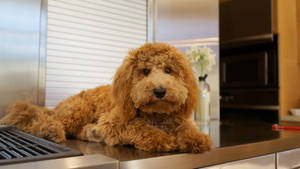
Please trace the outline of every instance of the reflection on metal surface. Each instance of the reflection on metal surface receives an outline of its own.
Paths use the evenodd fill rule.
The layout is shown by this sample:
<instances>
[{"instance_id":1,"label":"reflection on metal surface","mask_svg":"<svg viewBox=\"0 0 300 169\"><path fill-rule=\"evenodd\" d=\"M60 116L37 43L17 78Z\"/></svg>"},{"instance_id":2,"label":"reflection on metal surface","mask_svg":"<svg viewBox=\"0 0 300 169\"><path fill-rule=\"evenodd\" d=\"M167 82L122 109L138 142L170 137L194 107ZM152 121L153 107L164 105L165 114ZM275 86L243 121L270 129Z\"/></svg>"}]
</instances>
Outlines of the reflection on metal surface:
<instances>
[{"instance_id":1,"label":"reflection on metal surface","mask_svg":"<svg viewBox=\"0 0 300 169\"><path fill-rule=\"evenodd\" d=\"M9 165L5 166L1 166L1 169L12 169L10 168L19 169L32 169L36 168L49 169L117 169L118 167L118 161L107 157L102 155L91 155L87 156L74 157L66 158L53 160L49 160L36 162L31 162L19 164Z\"/></svg>"},{"instance_id":2,"label":"reflection on metal surface","mask_svg":"<svg viewBox=\"0 0 300 169\"><path fill-rule=\"evenodd\" d=\"M279 106L269 105L234 105L228 104L224 104L220 106L223 108L234 108L243 109L258 110L279 110Z\"/></svg>"},{"instance_id":3,"label":"reflection on metal surface","mask_svg":"<svg viewBox=\"0 0 300 169\"><path fill-rule=\"evenodd\" d=\"M274 35L272 34L265 34L263 35L251 36L243 38L233 40L227 41L223 44L232 43L240 43L246 41L250 41L263 40L267 40L265 41L270 40L271 42L274 38Z\"/></svg>"},{"instance_id":4,"label":"reflection on metal surface","mask_svg":"<svg viewBox=\"0 0 300 169\"><path fill-rule=\"evenodd\" d=\"M277 153L277 163L278 169L299 169L300 167L300 148L297 149L288 151L285 151Z\"/></svg>"},{"instance_id":5,"label":"reflection on metal surface","mask_svg":"<svg viewBox=\"0 0 300 169\"><path fill-rule=\"evenodd\" d=\"M41 0L1 0L0 3L0 75L0 117L2 117L4 108L10 103L14 101L27 99L34 103L38 103L38 99L43 97L43 84L43 76L39 80L39 76L45 67L42 63L45 58L45 36L44 32L45 24L45 9L40 9L45 7L44 0L42 5ZM39 46L41 42L43 46ZM43 32L39 31L43 30Z\"/></svg>"},{"instance_id":6,"label":"reflection on metal surface","mask_svg":"<svg viewBox=\"0 0 300 169\"><path fill-rule=\"evenodd\" d=\"M231 47L242 46L254 44L265 42L272 42L274 39L274 35L272 34L262 34L264 35L251 36L243 38L231 40L229 40L225 42L221 43L221 49L226 49Z\"/></svg>"},{"instance_id":7,"label":"reflection on metal surface","mask_svg":"<svg viewBox=\"0 0 300 169\"><path fill-rule=\"evenodd\" d=\"M222 124L215 122L217 123L211 123L209 130L214 143L219 141L219 145L214 147L210 152L199 154L182 153L178 152L166 153L152 153L141 151L129 146L109 146L104 144L87 142L76 140L68 140L65 145L71 148L78 149L86 155L91 154L101 154L120 161L120 168L144 168L142 169L153 168L174 169L178 168L182 169L189 168L196 168L219 164L255 157L263 155L296 148L300 146L300 132L281 131L277 132L271 130L271 125L265 124L253 124L243 123L243 125L236 125ZM215 128L219 128L219 137L215 137L216 133Z\"/></svg>"},{"instance_id":8,"label":"reflection on metal surface","mask_svg":"<svg viewBox=\"0 0 300 169\"><path fill-rule=\"evenodd\" d=\"M101 154L120 161L128 161L140 159L145 159L154 157L163 156L174 155L174 153L158 153L160 152L155 153L151 153L144 151L139 150L131 146L110 146L103 143L83 142L85 141L75 140L69 140L63 145L81 151L82 153L86 155L91 154ZM177 154L180 152L176 152L175 154Z\"/></svg>"},{"instance_id":9,"label":"reflection on metal surface","mask_svg":"<svg viewBox=\"0 0 300 169\"><path fill-rule=\"evenodd\" d=\"M40 106L44 106L45 104L45 83L46 65L46 46L47 28L47 12L48 0L41 0L41 6L40 25L40 39L39 44L40 42L39 55L39 65L38 72L39 70L38 81L38 98L37 102Z\"/></svg>"},{"instance_id":10,"label":"reflection on metal surface","mask_svg":"<svg viewBox=\"0 0 300 169\"><path fill-rule=\"evenodd\" d=\"M157 9L156 6L156 0L147 0L147 42L152 43L150 42L155 42L156 40L156 12L157 14L156 9Z\"/></svg>"},{"instance_id":11,"label":"reflection on metal surface","mask_svg":"<svg viewBox=\"0 0 300 169\"><path fill-rule=\"evenodd\" d=\"M213 143L212 147L215 148L220 147L220 121L218 120L212 120L208 122L196 122L201 131L202 132L210 136L210 137L213 141Z\"/></svg>"},{"instance_id":12,"label":"reflection on metal surface","mask_svg":"<svg viewBox=\"0 0 300 169\"><path fill-rule=\"evenodd\" d=\"M264 155L274 153L281 150L295 148L300 146L299 141L300 141L300 137L292 139L277 139L273 140L249 144L240 145L214 149L209 152L201 154L180 154L169 156L164 156L155 158L151 158L139 160L127 161L120 161L120 168L136 169L141 168L145 169L156 168L173 169L177 168L184 169L196 168L213 165L219 164L227 162L245 159Z\"/></svg>"},{"instance_id":13,"label":"reflection on metal surface","mask_svg":"<svg viewBox=\"0 0 300 169\"><path fill-rule=\"evenodd\" d=\"M228 163L221 165L217 166L220 167L222 169L275 169L275 153L273 153L273 154L261 156L244 160L237 161ZM207 168L205 169L209 169L211 168Z\"/></svg>"}]
</instances>

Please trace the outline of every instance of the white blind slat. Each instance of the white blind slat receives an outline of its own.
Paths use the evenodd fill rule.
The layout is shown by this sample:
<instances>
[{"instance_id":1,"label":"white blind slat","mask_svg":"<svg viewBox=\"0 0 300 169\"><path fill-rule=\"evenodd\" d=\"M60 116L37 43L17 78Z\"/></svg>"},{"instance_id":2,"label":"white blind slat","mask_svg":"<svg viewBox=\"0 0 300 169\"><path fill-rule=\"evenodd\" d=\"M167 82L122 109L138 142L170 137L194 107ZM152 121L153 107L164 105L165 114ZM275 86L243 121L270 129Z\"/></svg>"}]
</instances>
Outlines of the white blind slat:
<instances>
[{"instance_id":1,"label":"white blind slat","mask_svg":"<svg viewBox=\"0 0 300 169\"><path fill-rule=\"evenodd\" d=\"M121 41L126 41L127 38L130 43L131 41L130 37L131 38L135 41L136 41L140 42L144 40L144 36L142 35L134 34L126 32L110 30L101 28L102 27L95 27L92 25L82 24L78 23L74 24L70 22L55 24L60 21L56 20L56 23L52 24L49 20L48 26L48 30L50 31L68 33L73 34L77 34L89 37L106 37L106 39L113 39L117 40L118 39ZM64 22L65 21L61 21L59 22Z\"/></svg>"},{"instance_id":2,"label":"white blind slat","mask_svg":"<svg viewBox=\"0 0 300 169\"><path fill-rule=\"evenodd\" d=\"M81 53L69 51L51 50L49 50L47 54L49 59L50 56L57 56L65 58L72 58L90 60L100 61L105 62L107 61L113 63L121 63L122 59L122 58L107 56L103 55L102 54L100 58L98 55L94 55Z\"/></svg>"},{"instance_id":3,"label":"white blind slat","mask_svg":"<svg viewBox=\"0 0 300 169\"><path fill-rule=\"evenodd\" d=\"M62 13L72 11L84 14L90 15L94 15L104 17L106 17L106 19L110 19L120 21L121 21L122 24L125 21L127 21L131 23L135 23L131 26L136 26L146 24L144 21L146 21L145 20L143 15L132 15L131 12L122 11L124 12L121 14L110 12L110 8L105 11L104 11L102 7L102 10L100 10L91 6L89 7L76 5L80 3L81 2L76 1L72 1L64 2L57 1L53 2L53 0L50 5L52 10L59 11ZM127 16L122 18L119 16L125 16L123 15Z\"/></svg>"},{"instance_id":4,"label":"white blind slat","mask_svg":"<svg viewBox=\"0 0 300 169\"><path fill-rule=\"evenodd\" d=\"M122 53L123 57L122 58L128 53L126 52L130 50L129 49L122 52L118 52L111 50L104 49L90 48L85 48L83 47L66 44L58 43L47 42L47 46L48 50L56 50L65 51L76 52L85 54L89 54L99 56L99 55L103 56L119 58Z\"/></svg>"},{"instance_id":5,"label":"white blind slat","mask_svg":"<svg viewBox=\"0 0 300 169\"><path fill-rule=\"evenodd\" d=\"M144 15L144 13L146 10L146 4L142 5L137 5L139 4L132 1L128 1L123 3L118 0L111 1L99 0L84 0L84 1L93 5L102 8L100 7L108 8L115 12L124 11L131 12L135 14L136 15ZM69 1L67 0L62 0L65 1Z\"/></svg>"},{"instance_id":6,"label":"white blind slat","mask_svg":"<svg viewBox=\"0 0 300 169\"><path fill-rule=\"evenodd\" d=\"M65 70L65 68L62 72L60 69L50 69L47 73L47 77L52 75L57 77L62 76L66 77L67 78L68 76L73 77L93 78L96 79L103 77L103 78L108 79L112 78L112 76L111 75L107 73L95 72L84 71L76 70Z\"/></svg>"},{"instance_id":7,"label":"white blind slat","mask_svg":"<svg viewBox=\"0 0 300 169\"><path fill-rule=\"evenodd\" d=\"M69 34L58 32L53 32L55 31L48 33L48 40L49 38L60 39L65 39L76 40L88 43L100 44L105 45L113 45L124 48L130 48L135 47L138 43L133 44L128 42L127 43L124 41L109 39L108 40L106 39L95 37L88 37L88 36L72 34L68 33Z\"/></svg>"},{"instance_id":8,"label":"white blind slat","mask_svg":"<svg viewBox=\"0 0 300 169\"><path fill-rule=\"evenodd\" d=\"M146 24L146 23L137 23L141 21L132 21L134 20L129 21L126 19L124 19L125 17L120 20L117 20L107 16L96 16L89 14L87 14L72 10L57 8L59 7L53 7L47 12L51 12L51 15L48 16L51 17L59 16L66 19L66 18L71 17L77 17L73 20L83 21L83 20L95 23L97 23L100 25L108 27L111 23L112 28L118 29L117 28L118 26L121 27L127 28L128 30L133 29L143 29ZM137 31L141 33L143 32L141 31Z\"/></svg>"},{"instance_id":9,"label":"white blind slat","mask_svg":"<svg viewBox=\"0 0 300 169\"><path fill-rule=\"evenodd\" d=\"M68 14L61 14L57 12L55 13L48 14L48 17L51 18L67 22L82 24L90 26L95 26L95 28L100 28L104 29L101 31L105 31L115 33L121 32L126 33L135 33L138 35L144 35L146 34L142 31L139 30L142 28L138 27L133 27L128 24L120 24L108 23L101 20L95 20L88 18L80 17L76 16L72 16ZM51 25L51 22L48 23ZM50 10L47 12L51 12Z\"/></svg>"},{"instance_id":10,"label":"white blind slat","mask_svg":"<svg viewBox=\"0 0 300 169\"><path fill-rule=\"evenodd\" d=\"M69 58L53 56L48 55L47 62L50 63L66 63L74 65L92 66L108 68L112 68L115 69L119 63L117 65L115 62L111 62L107 61L106 62L102 61L89 60L73 58Z\"/></svg>"}]
</instances>

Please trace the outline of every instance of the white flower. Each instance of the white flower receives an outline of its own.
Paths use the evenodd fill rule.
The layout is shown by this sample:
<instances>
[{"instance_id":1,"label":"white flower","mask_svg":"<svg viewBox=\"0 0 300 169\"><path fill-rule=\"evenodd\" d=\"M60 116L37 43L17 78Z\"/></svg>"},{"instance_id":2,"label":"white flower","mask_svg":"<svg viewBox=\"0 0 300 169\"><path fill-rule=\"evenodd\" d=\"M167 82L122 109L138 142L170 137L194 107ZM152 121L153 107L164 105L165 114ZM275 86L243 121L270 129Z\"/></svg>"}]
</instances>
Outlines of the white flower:
<instances>
[{"instance_id":1,"label":"white flower","mask_svg":"<svg viewBox=\"0 0 300 169\"><path fill-rule=\"evenodd\" d=\"M188 57L191 61L191 62L196 64L200 66L200 76L202 76L206 73L211 70L212 66L214 66L216 63L216 56L211 48L205 47L199 48L194 46L190 48L192 49L186 51L187 58Z\"/></svg>"}]
</instances>

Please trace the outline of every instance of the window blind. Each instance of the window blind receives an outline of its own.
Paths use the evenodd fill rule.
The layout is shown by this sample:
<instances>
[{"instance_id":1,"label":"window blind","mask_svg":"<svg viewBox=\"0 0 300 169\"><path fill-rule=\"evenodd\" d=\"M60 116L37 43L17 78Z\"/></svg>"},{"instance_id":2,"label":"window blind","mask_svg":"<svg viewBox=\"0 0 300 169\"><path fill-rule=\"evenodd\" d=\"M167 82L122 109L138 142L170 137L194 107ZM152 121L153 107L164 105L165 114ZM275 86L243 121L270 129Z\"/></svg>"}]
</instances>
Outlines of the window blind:
<instances>
[{"instance_id":1,"label":"window blind","mask_svg":"<svg viewBox=\"0 0 300 169\"><path fill-rule=\"evenodd\" d=\"M136 48L146 42L147 32L147 0L52 0L48 0L47 52L46 71L46 106L52 108L57 105L60 101L83 90L96 87L97 86L111 83L114 73L130 49Z\"/></svg>"}]
</instances>

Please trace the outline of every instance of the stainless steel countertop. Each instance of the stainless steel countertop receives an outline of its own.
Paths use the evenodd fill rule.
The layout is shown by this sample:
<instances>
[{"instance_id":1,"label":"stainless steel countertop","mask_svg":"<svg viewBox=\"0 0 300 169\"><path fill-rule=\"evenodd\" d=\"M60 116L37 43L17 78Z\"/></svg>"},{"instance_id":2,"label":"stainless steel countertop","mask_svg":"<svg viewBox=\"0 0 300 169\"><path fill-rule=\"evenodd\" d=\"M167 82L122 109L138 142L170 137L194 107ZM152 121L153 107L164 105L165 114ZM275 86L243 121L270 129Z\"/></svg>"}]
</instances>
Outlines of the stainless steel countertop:
<instances>
[{"instance_id":1,"label":"stainless steel countertop","mask_svg":"<svg viewBox=\"0 0 300 169\"><path fill-rule=\"evenodd\" d=\"M283 151L300 147L300 132L296 131L272 131L270 124L252 123L245 123L237 125L235 124L224 124L220 125L216 122L213 122L208 125L202 125L202 129L207 132L208 130L214 141L214 147L211 151L200 154L178 153L179 152L169 153L151 153L138 150L132 147L117 146L113 147L100 143L94 143L75 140L68 140L64 145L71 148L78 149L86 155L95 154L100 154L119 161L120 168L150 168L168 168L172 169L179 168L196 168L228 162L237 160L244 159L271 153Z\"/></svg>"},{"instance_id":2,"label":"stainless steel countertop","mask_svg":"<svg viewBox=\"0 0 300 169\"><path fill-rule=\"evenodd\" d=\"M114 169L118 168L118 161L102 155L98 154L96 155L91 155L72 157L57 159L38 161L23 163L13 164L2 166L0 166L1 169L53 169Z\"/></svg>"}]
</instances>

